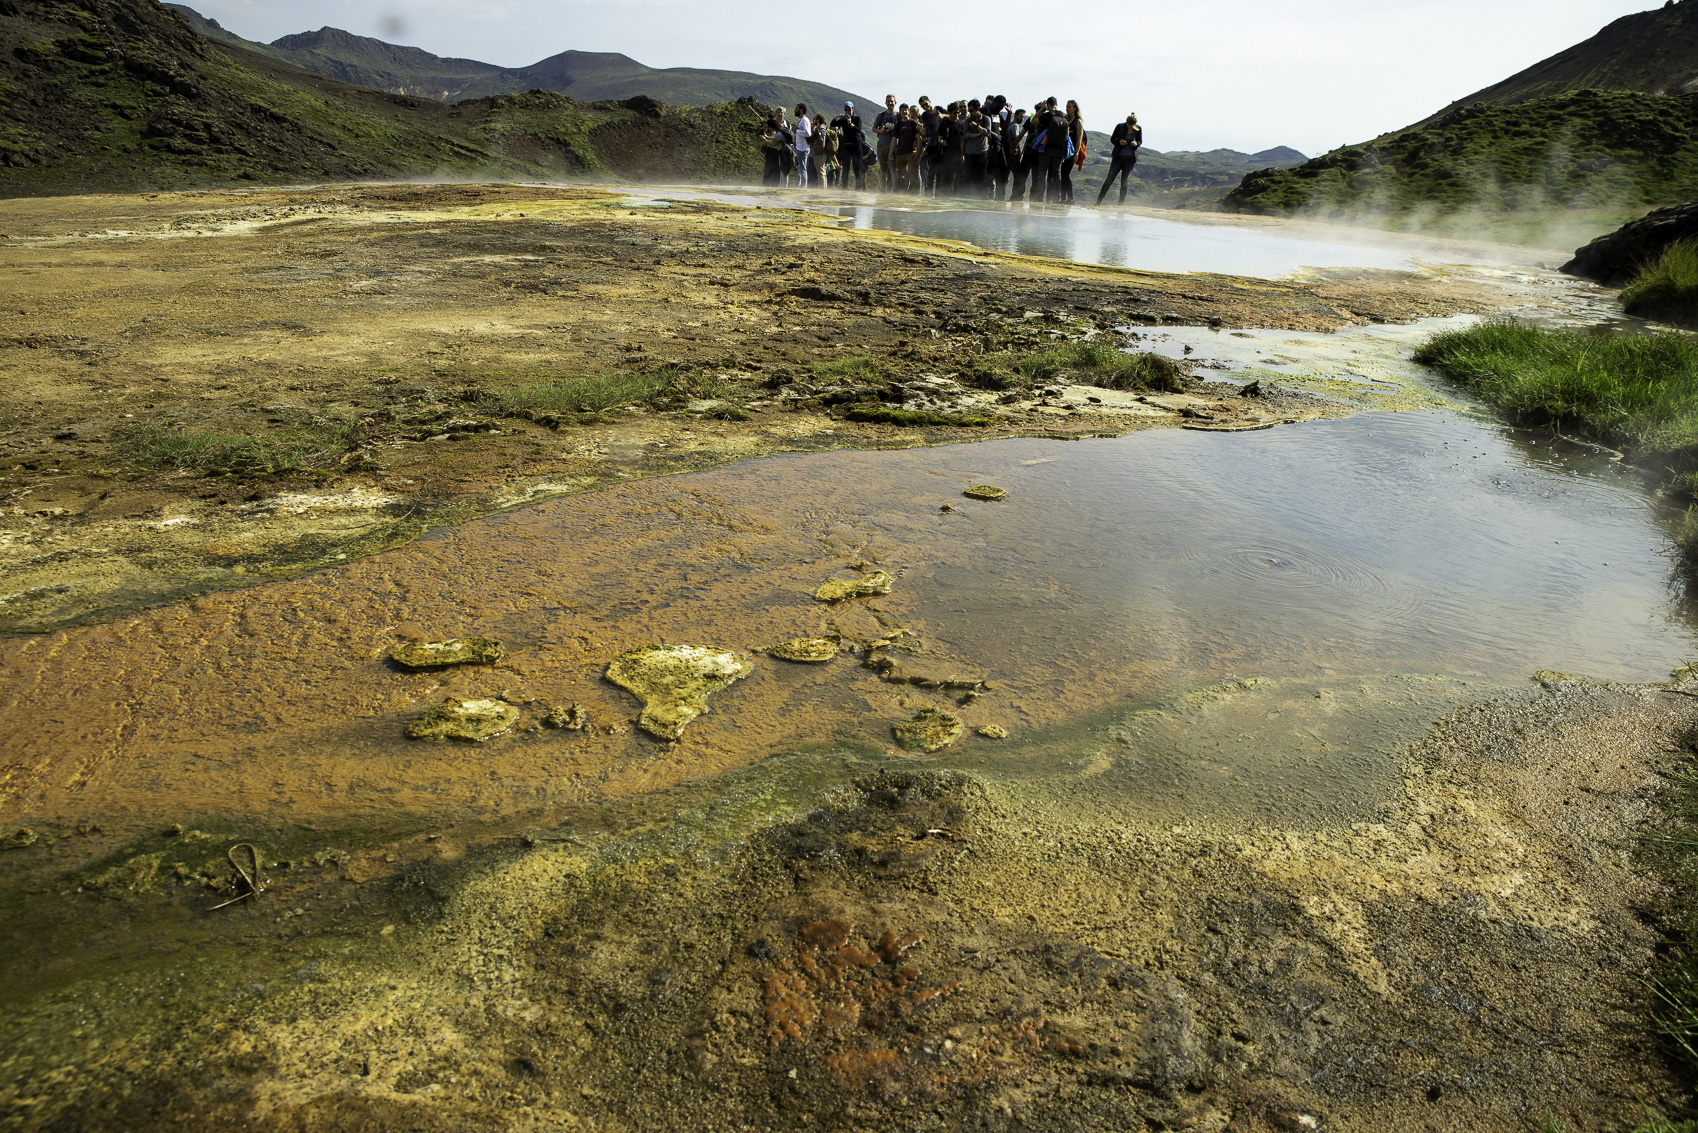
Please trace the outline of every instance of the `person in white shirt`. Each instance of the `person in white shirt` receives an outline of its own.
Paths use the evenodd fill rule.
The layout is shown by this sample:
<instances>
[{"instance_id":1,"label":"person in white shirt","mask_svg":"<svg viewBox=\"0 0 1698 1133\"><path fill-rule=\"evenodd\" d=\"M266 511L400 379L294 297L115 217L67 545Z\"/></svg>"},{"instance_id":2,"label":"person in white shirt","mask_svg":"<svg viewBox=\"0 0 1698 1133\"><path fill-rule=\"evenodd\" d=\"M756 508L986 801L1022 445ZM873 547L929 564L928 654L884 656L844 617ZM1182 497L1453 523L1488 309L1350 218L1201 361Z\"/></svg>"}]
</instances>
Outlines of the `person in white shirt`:
<instances>
[{"instance_id":1,"label":"person in white shirt","mask_svg":"<svg viewBox=\"0 0 1698 1133\"><path fill-rule=\"evenodd\" d=\"M811 128L805 104L798 103L794 111L796 121L792 130L795 141L795 170L798 188L807 188L809 184L809 162L811 147Z\"/></svg>"}]
</instances>

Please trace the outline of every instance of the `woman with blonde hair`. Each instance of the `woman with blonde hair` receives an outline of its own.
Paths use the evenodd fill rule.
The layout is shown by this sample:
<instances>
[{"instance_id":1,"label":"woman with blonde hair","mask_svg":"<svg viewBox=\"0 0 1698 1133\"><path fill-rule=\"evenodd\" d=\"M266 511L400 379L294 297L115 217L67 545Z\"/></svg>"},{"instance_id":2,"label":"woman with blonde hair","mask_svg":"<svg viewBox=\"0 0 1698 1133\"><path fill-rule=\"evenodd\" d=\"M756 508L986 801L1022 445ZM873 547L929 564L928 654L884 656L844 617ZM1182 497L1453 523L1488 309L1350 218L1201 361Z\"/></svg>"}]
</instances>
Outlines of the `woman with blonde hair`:
<instances>
[{"instance_id":1,"label":"woman with blonde hair","mask_svg":"<svg viewBox=\"0 0 1698 1133\"><path fill-rule=\"evenodd\" d=\"M1061 200L1065 203L1073 203L1074 198L1071 180L1072 172L1076 169L1082 169L1086 159L1085 134L1080 108L1076 101L1069 99L1066 104L1066 115L1070 140L1074 151L1071 157L1064 161L1061 172L1062 177Z\"/></svg>"}]
</instances>

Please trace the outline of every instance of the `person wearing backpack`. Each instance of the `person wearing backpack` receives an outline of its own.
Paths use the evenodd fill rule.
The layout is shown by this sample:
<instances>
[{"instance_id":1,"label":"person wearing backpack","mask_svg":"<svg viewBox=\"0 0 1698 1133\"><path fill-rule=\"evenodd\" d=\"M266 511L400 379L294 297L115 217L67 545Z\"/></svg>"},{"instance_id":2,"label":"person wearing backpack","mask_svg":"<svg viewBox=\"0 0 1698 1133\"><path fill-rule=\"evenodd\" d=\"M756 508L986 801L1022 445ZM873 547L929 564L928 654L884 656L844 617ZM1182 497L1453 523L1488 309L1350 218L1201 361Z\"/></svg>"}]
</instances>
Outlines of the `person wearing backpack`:
<instances>
[{"instance_id":1,"label":"person wearing backpack","mask_svg":"<svg viewBox=\"0 0 1698 1133\"><path fill-rule=\"evenodd\" d=\"M991 117L991 126L988 141L988 170L991 183L990 196L992 200L1003 201L1010 174L1010 170L1005 143L1011 114L1005 107Z\"/></svg>"},{"instance_id":2,"label":"person wearing backpack","mask_svg":"<svg viewBox=\"0 0 1698 1133\"><path fill-rule=\"evenodd\" d=\"M986 193L989 153L990 119L982 112L980 100L974 99L969 101L961 118L963 164L961 189L964 194L982 198Z\"/></svg>"},{"instance_id":3,"label":"person wearing backpack","mask_svg":"<svg viewBox=\"0 0 1698 1133\"><path fill-rule=\"evenodd\" d=\"M1022 108L1015 111L1005 143L1012 179L1009 200L1013 202L1021 202L1026 197L1026 183L1031 170L1032 127L1035 120Z\"/></svg>"},{"instance_id":4,"label":"person wearing backpack","mask_svg":"<svg viewBox=\"0 0 1698 1133\"><path fill-rule=\"evenodd\" d=\"M854 113L854 104L846 101L842 114L832 121L832 125L840 134L838 153L842 169L841 186L847 189L850 176L853 174L856 189L862 191L866 189L865 139L860 117Z\"/></svg>"},{"instance_id":5,"label":"person wearing backpack","mask_svg":"<svg viewBox=\"0 0 1698 1133\"><path fill-rule=\"evenodd\" d=\"M1066 116L1058 107L1058 99L1051 97L1044 103L1036 127L1032 194L1033 198L1043 203L1060 202L1062 198L1062 164L1071 158L1070 128Z\"/></svg>"},{"instance_id":6,"label":"person wearing backpack","mask_svg":"<svg viewBox=\"0 0 1698 1133\"><path fill-rule=\"evenodd\" d=\"M822 115L816 115L813 134L818 143L820 169L825 187L841 187L841 164L838 158L841 139L840 131L826 123Z\"/></svg>"},{"instance_id":7,"label":"person wearing backpack","mask_svg":"<svg viewBox=\"0 0 1698 1133\"><path fill-rule=\"evenodd\" d=\"M1137 152L1142 143L1142 131L1135 113L1129 113L1125 121L1117 125L1111 135L1111 162L1108 174L1102 185L1097 204L1101 204L1116 176L1120 177L1119 203L1124 205L1127 195L1127 180L1134 170L1137 158Z\"/></svg>"},{"instance_id":8,"label":"person wearing backpack","mask_svg":"<svg viewBox=\"0 0 1698 1133\"><path fill-rule=\"evenodd\" d=\"M1064 203L1073 204L1072 174L1076 168L1082 170L1086 155L1085 144L1085 130L1082 120L1082 114L1076 101L1068 100L1066 104L1066 117L1069 129L1069 156L1062 166L1062 199Z\"/></svg>"},{"instance_id":9,"label":"person wearing backpack","mask_svg":"<svg viewBox=\"0 0 1698 1133\"><path fill-rule=\"evenodd\" d=\"M939 137L942 115L927 96L921 96L918 101L920 111L918 118L921 130L921 145L918 162L921 190L922 194L930 193L935 195L942 153Z\"/></svg>"},{"instance_id":10,"label":"person wearing backpack","mask_svg":"<svg viewBox=\"0 0 1698 1133\"><path fill-rule=\"evenodd\" d=\"M896 97L892 93L885 98L885 109L876 116L871 128L877 139L876 146L880 188L887 191L892 188L891 156L895 127L899 117Z\"/></svg>"},{"instance_id":11,"label":"person wearing backpack","mask_svg":"<svg viewBox=\"0 0 1698 1133\"><path fill-rule=\"evenodd\" d=\"M917 193L919 189L918 166L919 151L923 138L916 107L908 106L901 109L899 120L893 135L893 185L896 191L906 193Z\"/></svg>"},{"instance_id":12,"label":"person wearing backpack","mask_svg":"<svg viewBox=\"0 0 1698 1133\"><path fill-rule=\"evenodd\" d=\"M784 110L781 108L773 112L760 136L763 152L764 163L762 184L771 187L784 187L795 162L794 137L789 127Z\"/></svg>"},{"instance_id":13,"label":"person wearing backpack","mask_svg":"<svg viewBox=\"0 0 1698 1133\"><path fill-rule=\"evenodd\" d=\"M806 189L809 185L809 168L811 157L810 135L812 131L805 104L798 103L795 109L795 123L793 129L795 164L797 187Z\"/></svg>"}]
</instances>

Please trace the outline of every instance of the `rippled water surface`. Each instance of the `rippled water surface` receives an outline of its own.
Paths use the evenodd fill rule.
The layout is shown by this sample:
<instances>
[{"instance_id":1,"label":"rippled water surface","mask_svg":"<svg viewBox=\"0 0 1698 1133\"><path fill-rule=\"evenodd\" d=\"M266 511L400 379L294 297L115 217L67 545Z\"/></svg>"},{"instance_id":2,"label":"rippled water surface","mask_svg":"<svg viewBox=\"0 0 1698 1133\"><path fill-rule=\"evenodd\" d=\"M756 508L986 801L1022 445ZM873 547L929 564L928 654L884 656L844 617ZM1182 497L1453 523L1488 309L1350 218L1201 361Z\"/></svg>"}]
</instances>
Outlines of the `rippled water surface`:
<instances>
[{"instance_id":1,"label":"rippled water surface","mask_svg":"<svg viewBox=\"0 0 1698 1133\"><path fill-rule=\"evenodd\" d=\"M990 679L993 691L959 711L969 728L997 723L1011 740L963 739L951 759L1006 768L1090 758L1111 731L1128 785L1195 782L1217 796L1246 775L1270 790L1324 793L1389 772L1395 742L1487 684L1518 684L1545 667L1621 680L1657 680L1692 653L1694 633L1672 604L1663 514L1626 476L1565 459L1446 412L1374 414L1240 435L1167 430L1089 441L1011 440L931 449L784 456L564 498L439 532L409 547L313 575L4 646L7 702L0 709L18 755L11 791L75 790L88 805L135 806L165 790L180 805L329 810L375 806L509 808L559 795L630 794L746 764L774 752L834 745L889 752L891 724L954 695L884 681L847 654L823 668L783 663L758 652L792 636L834 631L863 642L905 627L917 644L904 663L923 675ZM653 641L727 646L757 654L756 674L721 693L678 745L661 745L628 728L638 705L601 675L622 650ZM527 731L471 748L406 741L406 723L443 697L504 695L540 706L580 701L611 735ZM511 651L500 665L439 674L395 672L383 658L405 636L499 636ZM890 595L828 608L810 597L815 585L860 563L897 576ZM1223 681L1235 692L1139 717L1164 701ZM1001 504L964 500L962 487L985 480L1010 490Z\"/></svg>"}]
</instances>

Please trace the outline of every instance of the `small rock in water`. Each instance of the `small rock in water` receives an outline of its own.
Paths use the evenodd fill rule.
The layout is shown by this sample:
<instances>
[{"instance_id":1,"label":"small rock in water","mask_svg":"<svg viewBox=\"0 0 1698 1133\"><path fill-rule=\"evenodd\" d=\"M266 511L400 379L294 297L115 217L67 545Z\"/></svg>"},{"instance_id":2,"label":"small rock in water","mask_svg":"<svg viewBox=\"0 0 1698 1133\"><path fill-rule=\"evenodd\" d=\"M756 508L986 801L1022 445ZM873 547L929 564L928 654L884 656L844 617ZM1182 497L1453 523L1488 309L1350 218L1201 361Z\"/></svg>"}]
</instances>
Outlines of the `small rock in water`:
<instances>
[{"instance_id":1,"label":"small rock in water","mask_svg":"<svg viewBox=\"0 0 1698 1133\"><path fill-rule=\"evenodd\" d=\"M753 672L754 664L730 651L700 646L664 646L650 645L627 651L607 666L606 679L630 691L645 703L638 725L659 739L677 740L689 722L708 710L705 698Z\"/></svg>"},{"instance_id":2,"label":"small rock in water","mask_svg":"<svg viewBox=\"0 0 1698 1133\"><path fill-rule=\"evenodd\" d=\"M899 745L908 751L934 753L948 746L961 736L963 729L962 721L952 713L933 707L928 707L917 713L911 720L893 726L893 732Z\"/></svg>"},{"instance_id":3,"label":"small rock in water","mask_svg":"<svg viewBox=\"0 0 1698 1133\"><path fill-rule=\"evenodd\" d=\"M841 640L840 635L832 634L818 637L793 639L774 646L768 651L774 657L793 662L815 664L827 663L837 656Z\"/></svg>"},{"instance_id":4,"label":"small rock in water","mask_svg":"<svg viewBox=\"0 0 1698 1133\"><path fill-rule=\"evenodd\" d=\"M396 663L410 669L435 668L461 664L491 663L503 657L503 645L497 640L479 637L468 637L447 640L410 643L394 650L389 658Z\"/></svg>"},{"instance_id":5,"label":"small rock in water","mask_svg":"<svg viewBox=\"0 0 1698 1133\"><path fill-rule=\"evenodd\" d=\"M0 840L0 849L20 849L28 847L38 841L38 835L33 829L26 827L18 827L6 833Z\"/></svg>"},{"instance_id":6,"label":"small rock in water","mask_svg":"<svg viewBox=\"0 0 1698 1133\"><path fill-rule=\"evenodd\" d=\"M883 595L889 593L894 579L884 571L878 571L856 580L830 579L821 584L814 593L815 600L831 603L855 597Z\"/></svg>"},{"instance_id":7,"label":"small rock in water","mask_svg":"<svg viewBox=\"0 0 1698 1133\"><path fill-rule=\"evenodd\" d=\"M983 737L993 739L1006 739L1008 734L1006 730L1000 726L995 724L988 724L980 726L976 732Z\"/></svg>"},{"instance_id":8,"label":"small rock in water","mask_svg":"<svg viewBox=\"0 0 1698 1133\"><path fill-rule=\"evenodd\" d=\"M944 513L955 513L958 509L953 504L945 503L941 505L940 511Z\"/></svg>"},{"instance_id":9,"label":"small rock in water","mask_svg":"<svg viewBox=\"0 0 1698 1133\"><path fill-rule=\"evenodd\" d=\"M478 742L507 731L520 715L519 709L500 700L492 699L461 700L456 698L448 698L413 723L407 731L411 738L435 740L455 739Z\"/></svg>"},{"instance_id":10,"label":"small rock in water","mask_svg":"<svg viewBox=\"0 0 1698 1133\"><path fill-rule=\"evenodd\" d=\"M568 707L556 706L549 711L542 721L545 726L552 728L579 731L587 730L593 728L587 712L575 701Z\"/></svg>"},{"instance_id":11,"label":"small rock in water","mask_svg":"<svg viewBox=\"0 0 1698 1133\"><path fill-rule=\"evenodd\" d=\"M987 501L999 501L1005 498L1007 494L1006 489L986 484L978 484L967 487L964 491L964 495L970 498Z\"/></svg>"}]
</instances>

